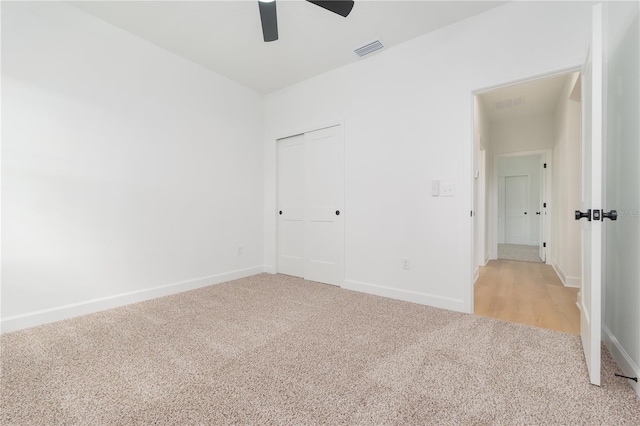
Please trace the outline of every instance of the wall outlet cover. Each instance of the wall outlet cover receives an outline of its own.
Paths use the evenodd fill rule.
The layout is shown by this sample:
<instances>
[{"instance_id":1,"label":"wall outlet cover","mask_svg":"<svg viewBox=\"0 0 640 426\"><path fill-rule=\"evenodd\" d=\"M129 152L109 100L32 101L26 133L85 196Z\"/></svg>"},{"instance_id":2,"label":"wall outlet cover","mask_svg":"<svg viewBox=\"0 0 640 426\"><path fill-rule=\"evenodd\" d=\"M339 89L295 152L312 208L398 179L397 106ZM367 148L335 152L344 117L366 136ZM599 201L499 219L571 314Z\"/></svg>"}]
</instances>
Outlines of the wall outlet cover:
<instances>
[{"instance_id":1,"label":"wall outlet cover","mask_svg":"<svg viewBox=\"0 0 640 426\"><path fill-rule=\"evenodd\" d=\"M411 268L411 260L407 258L403 258L402 263L402 269L406 270L410 270Z\"/></svg>"}]
</instances>

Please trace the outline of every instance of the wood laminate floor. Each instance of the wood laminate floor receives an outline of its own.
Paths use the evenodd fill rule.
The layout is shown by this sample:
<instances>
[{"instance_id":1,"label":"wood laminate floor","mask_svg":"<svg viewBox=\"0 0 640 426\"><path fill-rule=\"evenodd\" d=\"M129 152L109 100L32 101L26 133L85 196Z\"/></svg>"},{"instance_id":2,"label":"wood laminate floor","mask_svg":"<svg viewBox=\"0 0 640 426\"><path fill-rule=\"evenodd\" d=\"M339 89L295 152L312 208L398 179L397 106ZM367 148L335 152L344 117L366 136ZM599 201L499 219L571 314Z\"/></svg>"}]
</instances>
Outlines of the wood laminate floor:
<instances>
[{"instance_id":1,"label":"wood laminate floor","mask_svg":"<svg viewBox=\"0 0 640 426\"><path fill-rule=\"evenodd\" d=\"M537 263L506 260L492 260L485 267L481 267L479 277L475 284L474 299L474 314L576 334L579 334L580 320L578 308L576 304L578 289L564 286L551 266L543 263Z\"/></svg>"}]
</instances>

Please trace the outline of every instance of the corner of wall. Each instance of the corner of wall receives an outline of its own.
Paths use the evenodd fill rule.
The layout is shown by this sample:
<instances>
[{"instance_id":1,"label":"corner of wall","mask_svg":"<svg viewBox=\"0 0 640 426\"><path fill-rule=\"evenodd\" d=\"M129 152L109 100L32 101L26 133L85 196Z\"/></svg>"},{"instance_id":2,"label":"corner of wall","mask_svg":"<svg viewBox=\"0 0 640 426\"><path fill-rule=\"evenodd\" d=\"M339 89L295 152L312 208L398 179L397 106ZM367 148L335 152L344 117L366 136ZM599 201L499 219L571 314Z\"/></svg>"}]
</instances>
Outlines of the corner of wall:
<instances>
[{"instance_id":1,"label":"corner of wall","mask_svg":"<svg viewBox=\"0 0 640 426\"><path fill-rule=\"evenodd\" d=\"M632 377L640 377L640 367L636 364L628 353L624 349L620 343L610 330L604 325L602 330L603 342L622 371L624 375ZM640 399L640 383L628 380L629 383ZM620 380L624 380L622 377Z\"/></svg>"}]
</instances>

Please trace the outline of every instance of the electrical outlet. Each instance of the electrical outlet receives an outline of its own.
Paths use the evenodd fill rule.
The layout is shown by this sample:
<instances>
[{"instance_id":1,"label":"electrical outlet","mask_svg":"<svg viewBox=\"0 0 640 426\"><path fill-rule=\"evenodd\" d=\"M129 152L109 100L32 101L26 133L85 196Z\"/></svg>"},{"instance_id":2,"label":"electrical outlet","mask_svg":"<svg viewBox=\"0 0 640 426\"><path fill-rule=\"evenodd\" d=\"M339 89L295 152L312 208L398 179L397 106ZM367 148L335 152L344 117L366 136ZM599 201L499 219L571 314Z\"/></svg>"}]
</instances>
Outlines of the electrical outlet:
<instances>
[{"instance_id":1,"label":"electrical outlet","mask_svg":"<svg viewBox=\"0 0 640 426\"><path fill-rule=\"evenodd\" d=\"M243 247L242 246L238 246L237 251L237 255L243 255L244 251Z\"/></svg>"},{"instance_id":2,"label":"electrical outlet","mask_svg":"<svg viewBox=\"0 0 640 426\"><path fill-rule=\"evenodd\" d=\"M408 258L403 258L402 263L402 269L406 270L410 270L411 268L411 260Z\"/></svg>"}]
</instances>

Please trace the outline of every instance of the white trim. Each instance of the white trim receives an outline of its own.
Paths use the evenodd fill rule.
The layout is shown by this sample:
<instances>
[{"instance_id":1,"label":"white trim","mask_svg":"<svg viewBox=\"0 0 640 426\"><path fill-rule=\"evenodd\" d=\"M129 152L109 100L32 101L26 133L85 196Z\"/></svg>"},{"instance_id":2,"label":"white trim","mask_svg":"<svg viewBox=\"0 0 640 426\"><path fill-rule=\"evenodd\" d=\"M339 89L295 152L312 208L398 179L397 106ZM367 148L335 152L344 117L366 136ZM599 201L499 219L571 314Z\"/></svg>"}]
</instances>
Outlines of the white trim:
<instances>
[{"instance_id":1,"label":"white trim","mask_svg":"<svg viewBox=\"0 0 640 426\"><path fill-rule=\"evenodd\" d=\"M320 123L313 125L306 125L300 126L286 130L275 132L277 136L272 140L277 144L278 140L311 132L337 126L342 126L344 137L345 118L337 118L333 120L324 121Z\"/></svg>"},{"instance_id":2,"label":"white trim","mask_svg":"<svg viewBox=\"0 0 640 426\"><path fill-rule=\"evenodd\" d=\"M580 288L581 281L579 277L570 276L566 276L566 280L563 284L567 287L576 288Z\"/></svg>"},{"instance_id":3,"label":"white trim","mask_svg":"<svg viewBox=\"0 0 640 426\"><path fill-rule=\"evenodd\" d=\"M566 286L566 280L564 272L561 269L556 263L555 260L551 260L551 265L559 278L564 286Z\"/></svg>"},{"instance_id":4,"label":"white trim","mask_svg":"<svg viewBox=\"0 0 640 426\"><path fill-rule=\"evenodd\" d=\"M9 332L97 312L157 298L196 289L254 275L264 272L263 265L234 271L159 286L75 303L3 318L0 322L0 329L2 333Z\"/></svg>"},{"instance_id":5,"label":"white trim","mask_svg":"<svg viewBox=\"0 0 640 426\"><path fill-rule=\"evenodd\" d=\"M640 369L610 330L605 326L602 327L603 335L603 342L622 371L624 375L632 377L640 377ZM635 391L640 399L640 386L638 383L628 379L627 381ZM619 378L619 380L626 380L622 378Z\"/></svg>"},{"instance_id":6,"label":"white trim","mask_svg":"<svg viewBox=\"0 0 640 426\"><path fill-rule=\"evenodd\" d=\"M582 64L563 68L558 70L545 72L540 74L530 75L519 79L511 80L507 82L483 87L472 91L472 94L477 95L483 94L494 90L538 80L561 75L567 75L577 71L582 71Z\"/></svg>"},{"instance_id":7,"label":"white trim","mask_svg":"<svg viewBox=\"0 0 640 426\"><path fill-rule=\"evenodd\" d=\"M467 312L464 300L440 296L431 294L393 288L380 285L352 280L345 280L342 288L349 290L361 292L424 305L460 312Z\"/></svg>"},{"instance_id":8,"label":"white trim","mask_svg":"<svg viewBox=\"0 0 640 426\"><path fill-rule=\"evenodd\" d=\"M490 252L495 254L497 260L499 233L499 223L497 213L499 210L499 181L500 177L498 171L499 159L504 158L509 158L540 155L543 162L548 163L548 180L547 184L548 188L541 188L540 197L543 203L542 197L550 201L553 197L553 189L551 185L552 179L552 172L553 148L542 148L544 149L493 154L494 175L491 183L492 189L496 195L493 201L494 215L490 216L489 229L495 234L495 238L489 239L490 243ZM549 242L551 235L551 227L553 211L549 203L547 209L548 215L544 215L543 220L548 216L548 226L541 225L544 229L545 239ZM531 183L530 175L527 174L530 188ZM548 264L548 255L545 261Z\"/></svg>"},{"instance_id":9,"label":"white trim","mask_svg":"<svg viewBox=\"0 0 640 426\"><path fill-rule=\"evenodd\" d=\"M474 276L473 280L474 284L476 283L479 277L479 266L476 266L475 270L474 271Z\"/></svg>"},{"instance_id":10,"label":"white trim","mask_svg":"<svg viewBox=\"0 0 640 426\"><path fill-rule=\"evenodd\" d=\"M574 288L580 288L581 281L580 277L570 276L566 276L555 260L551 259L549 263L553 268L556 273L564 286Z\"/></svg>"}]
</instances>

